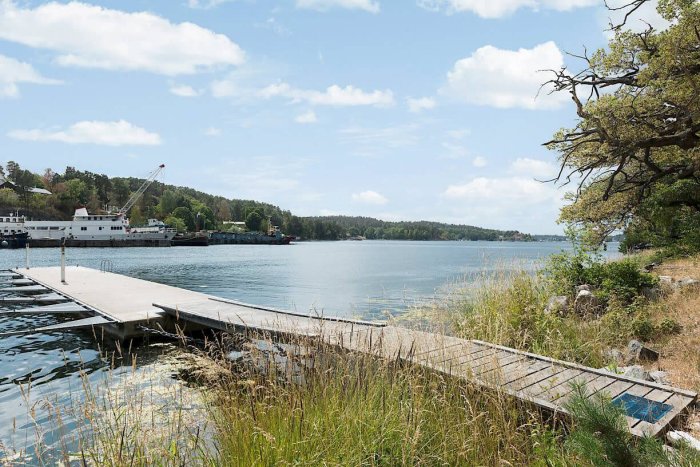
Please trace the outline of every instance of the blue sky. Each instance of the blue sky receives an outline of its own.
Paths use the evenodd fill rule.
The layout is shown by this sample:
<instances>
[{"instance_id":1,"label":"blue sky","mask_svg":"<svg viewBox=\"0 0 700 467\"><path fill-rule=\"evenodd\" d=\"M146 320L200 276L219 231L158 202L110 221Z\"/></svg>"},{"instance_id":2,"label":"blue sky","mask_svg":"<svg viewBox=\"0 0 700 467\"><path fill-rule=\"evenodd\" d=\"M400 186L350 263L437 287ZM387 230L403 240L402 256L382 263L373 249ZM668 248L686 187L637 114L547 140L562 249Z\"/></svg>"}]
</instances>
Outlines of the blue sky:
<instances>
[{"instance_id":1,"label":"blue sky","mask_svg":"<svg viewBox=\"0 0 700 467\"><path fill-rule=\"evenodd\" d=\"M540 146L560 127L573 123L574 111L565 96L535 95L547 75L537 70L577 64L564 54L605 46L608 14L599 0L223 0L51 2L0 0L0 164L12 159L37 172L49 167L62 172L66 165L114 176L144 176L162 162L167 166L159 180L229 197L264 200L300 215L348 214L373 216L389 220L433 220L539 233L561 233L556 221L564 189L535 181L553 176L557 156ZM646 8L639 16L655 22L653 8Z\"/></svg>"}]
</instances>

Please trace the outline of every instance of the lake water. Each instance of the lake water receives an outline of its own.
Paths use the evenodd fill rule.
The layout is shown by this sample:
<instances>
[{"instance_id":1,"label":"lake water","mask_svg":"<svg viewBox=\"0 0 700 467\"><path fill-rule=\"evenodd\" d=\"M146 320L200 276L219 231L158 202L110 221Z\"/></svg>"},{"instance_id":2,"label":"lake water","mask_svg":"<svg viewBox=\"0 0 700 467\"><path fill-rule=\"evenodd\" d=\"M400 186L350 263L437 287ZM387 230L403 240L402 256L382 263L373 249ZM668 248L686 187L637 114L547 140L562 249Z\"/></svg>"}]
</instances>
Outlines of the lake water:
<instances>
[{"instance_id":1,"label":"lake water","mask_svg":"<svg viewBox=\"0 0 700 467\"><path fill-rule=\"evenodd\" d=\"M299 243L286 246L243 245L221 245L205 247L72 249L67 250L67 264L99 268L103 260L111 260L114 272L255 304L306 311L312 309L327 315L349 316L373 319L401 313L412 305L437 298L449 289L450 284L473 281L482 274L500 270L517 268L533 270L549 255L569 249L566 242L521 243L517 242L450 242L348 241ZM49 398L59 404L66 401L70 392L81 385L80 370L95 382L116 363L104 355L104 343L98 341L88 332L0 337L0 464L4 453L35 444L34 433L39 426L49 446L57 433L51 417L45 414L32 419L28 414L28 406ZM54 316L9 317L0 315L0 332L52 324L66 318ZM59 264L59 249L30 250L30 266L55 266ZM0 269L24 266L26 253L22 250L0 250ZM144 345L139 354L143 366L157 361L159 352ZM617 244L609 244L609 255L615 255ZM25 392L30 381L33 388L29 397Z\"/></svg>"}]
</instances>

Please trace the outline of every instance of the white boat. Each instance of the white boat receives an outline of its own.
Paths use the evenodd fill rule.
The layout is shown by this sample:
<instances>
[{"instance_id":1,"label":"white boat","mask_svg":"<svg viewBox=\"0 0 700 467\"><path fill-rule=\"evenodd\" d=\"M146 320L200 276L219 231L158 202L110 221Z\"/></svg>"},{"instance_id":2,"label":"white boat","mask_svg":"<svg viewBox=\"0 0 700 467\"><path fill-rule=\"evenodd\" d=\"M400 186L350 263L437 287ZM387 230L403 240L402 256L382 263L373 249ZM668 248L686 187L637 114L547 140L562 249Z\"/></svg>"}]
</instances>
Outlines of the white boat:
<instances>
[{"instance_id":1,"label":"white boat","mask_svg":"<svg viewBox=\"0 0 700 467\"><path fill-rule=\"evenodd\" d=\"M19 233L25 233L26 231L24 227L24 217L17 214L11 214L7 216L0 216L0 235L9 236Z\"/></svg>"},{"instance_id":2,"label":"white boat","mask_svg":"<svg viewBox=\"0 0 700 467\"><path fill-rule=\"evenodd\" d=\"M130 242L147 240L170 241L176 234L175 229L168 228L165 224L155 219L149 219L149 227L133 228L129 225L129 219L122 214L89 214L86 208L80 208L75 211L72 221L39 221L27 220L23 217L16 216L7 218L16 221L8 224L14 229L21 229L29 234L31 240L58 240L65 238L69 240L88 241Z\"/></svg>"}]
</instances>

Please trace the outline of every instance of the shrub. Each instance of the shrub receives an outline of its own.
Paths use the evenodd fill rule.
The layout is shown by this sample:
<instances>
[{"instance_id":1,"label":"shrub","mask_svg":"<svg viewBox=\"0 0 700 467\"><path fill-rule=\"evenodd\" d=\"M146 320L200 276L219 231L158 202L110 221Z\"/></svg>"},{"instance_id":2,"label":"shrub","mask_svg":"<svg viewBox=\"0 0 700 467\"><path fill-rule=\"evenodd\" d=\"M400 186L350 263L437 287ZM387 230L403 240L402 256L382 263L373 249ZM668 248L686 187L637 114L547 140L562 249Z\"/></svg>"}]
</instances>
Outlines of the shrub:
<instances>
[{"instance_id":1,"label":"shrub","mask_svg":"<svg viewBox=\"0 0 700 467\"><path fill-rule=\"evenodd\" d=\"M596 296L607 304L610 300L616 300L625 305L631 304L640 294L643 288L654 286L658 281L655 276L640 270L638 263L634 259L626 258L615 261L606 262L600 257L580 252L572 254L568 253L562 253L554 255L550 258L543 272L550 282L552 290L561 294L572 295L576 286L587 284L594 288Z\"/></svg>"}]
</instances>

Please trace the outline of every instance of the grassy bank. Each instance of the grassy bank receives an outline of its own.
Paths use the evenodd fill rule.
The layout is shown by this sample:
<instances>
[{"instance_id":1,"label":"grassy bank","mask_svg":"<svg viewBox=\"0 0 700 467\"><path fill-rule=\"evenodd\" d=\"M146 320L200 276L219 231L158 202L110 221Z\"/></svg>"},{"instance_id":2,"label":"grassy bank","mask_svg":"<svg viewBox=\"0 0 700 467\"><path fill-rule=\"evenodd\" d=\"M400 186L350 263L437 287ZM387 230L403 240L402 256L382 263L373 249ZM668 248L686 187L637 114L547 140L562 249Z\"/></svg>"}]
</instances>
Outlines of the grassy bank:
<instances>
[{"instance_id":1,"label":"grassy bank","mask_svg":"<svg viewBox=\"0 0 700 467\"><path fill-rule=\"evenodd\" d=\"M414 367L301 342L286 346L271 342L244 342L236 338L215 340L197 351L186 350L187 362L172 366L180 381L170 385L138 375L104 384L108 390L85 386L74 414L82 420L78 443L67 443L64 461L92 465L592 465L700 465L697 453L683 449L669 454L658 440L634 440L627 432L623 414L608 400L579 394L568 407L575 419L569 427L499 392L481 390L465 382ZM698 391L700 351L687 352L687 343L700 342L696 323L700 294L697 290L659 289L652 295L648 289L659 287L658 279L639 270L648 258L638 257L609 264L581 256L556 257L539 274L505 273L483 277L477 288L456 289L449 299L413 313L457 336L475 338L593 366L612 364L609 349L624 347L630 338L640 338L663 353L655 367L669 371L673 383ZM546 311L550 296L558 294L573 296L581 283L588 284L598 299L596 307L581 315L573 309ZM664 263L658 271L681 278L700 272L698 258ZM233 350L239 358L228 358Z\"/></svg>"}]
</instances>

